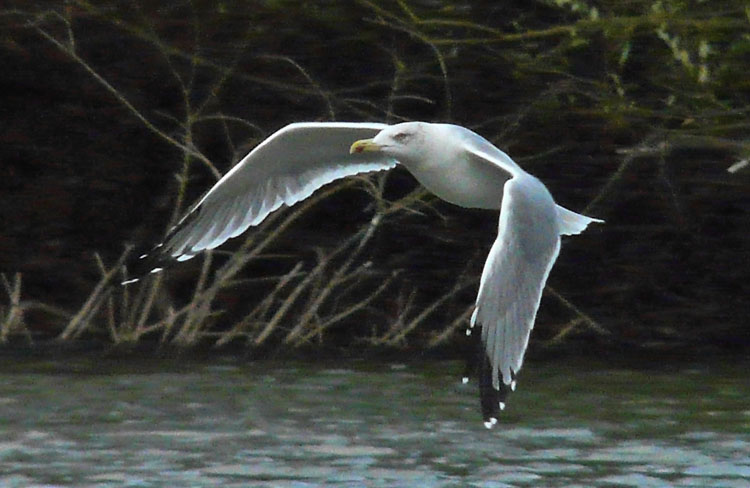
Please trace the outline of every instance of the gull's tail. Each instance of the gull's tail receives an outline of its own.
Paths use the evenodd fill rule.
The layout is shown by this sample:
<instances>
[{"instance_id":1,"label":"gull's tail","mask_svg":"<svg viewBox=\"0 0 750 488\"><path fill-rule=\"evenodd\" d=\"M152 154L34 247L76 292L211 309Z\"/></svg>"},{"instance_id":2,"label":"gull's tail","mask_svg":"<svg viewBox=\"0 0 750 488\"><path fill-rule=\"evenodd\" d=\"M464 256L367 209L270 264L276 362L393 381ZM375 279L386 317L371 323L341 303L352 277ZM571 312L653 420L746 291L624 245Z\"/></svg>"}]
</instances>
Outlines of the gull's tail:
<instances>
[{"instance_id":1,"label":"gull's tail","mask_svg":"<svg viewBox=\"0 0 750 488\"><path fill-rule=\"evenodd\" d=\"M604 220L588 217L569 210L557 204L558 219L560 228L560 235L577 235L584 231L590 223L604 223Z\"/></svg>"}]
</instances>

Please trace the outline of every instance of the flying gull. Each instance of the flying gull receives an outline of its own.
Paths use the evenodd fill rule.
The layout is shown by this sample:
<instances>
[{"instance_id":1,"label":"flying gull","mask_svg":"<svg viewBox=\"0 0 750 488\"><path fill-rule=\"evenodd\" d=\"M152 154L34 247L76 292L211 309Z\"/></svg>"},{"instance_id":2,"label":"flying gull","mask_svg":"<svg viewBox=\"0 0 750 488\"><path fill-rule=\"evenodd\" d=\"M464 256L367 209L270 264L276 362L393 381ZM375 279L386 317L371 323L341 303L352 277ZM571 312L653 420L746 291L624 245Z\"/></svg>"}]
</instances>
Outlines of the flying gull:
<instances>
[{"instance_id":1,"label":"flying gull","mask_svg":"<svg viewBox=\"0 0 750 488\"><path fill-rule=\"evenodd\" d=\"M591 222L604 222L574 212L557 205L543 183L519 167L509 156L473 131L457 125L410 122L391 125L372 123L308 122L291 124L279 130L257 146L214 185L151 253L141 256L143 262L155 272L172 261L185 261L203 250L212 249L262 222L269 214L283 205L290 206L306 198L323 185L344 177L360 173L387 170L399 165L407 169L423 186L442 199L463 207L500 210L498 233L484 266L478 294L467 334L476 326L481 327L481 354L479 374L480 403L485 427L490 428L495 425L509 392L514 390L547 277L560 251L560 236L580 234Z\"/></svg>"}]
</instances>

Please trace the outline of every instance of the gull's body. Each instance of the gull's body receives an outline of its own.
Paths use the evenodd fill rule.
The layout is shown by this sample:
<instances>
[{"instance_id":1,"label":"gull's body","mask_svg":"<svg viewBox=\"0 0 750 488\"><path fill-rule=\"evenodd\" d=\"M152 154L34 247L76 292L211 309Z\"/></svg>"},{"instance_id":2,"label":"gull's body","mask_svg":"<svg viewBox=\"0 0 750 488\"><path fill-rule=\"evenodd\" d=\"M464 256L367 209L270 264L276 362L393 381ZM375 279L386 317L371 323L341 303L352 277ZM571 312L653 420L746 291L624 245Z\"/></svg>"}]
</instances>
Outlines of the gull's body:
<instances>
[{"instance_id":1,"label":"gull's body","mask_svg":"<svg viewBox=\"0 0 750 488\"><path fill-rule=\"evenodd\" d=\"M373 123L296 123L283 128L261 143L220 180L177 225L153 253L142 257L157 268L169 260L187 260L202 250L214 248L259 223L271 212L284 204L291 205L309 196L314 190L334 180L358 173L390 169L400 163L426 188L442 199L460 206L500 210L498 234L485 263L471 326L480 325L484 352L479 381L483 415L487 428L495 424L508 392L515 388L515 376L520 369L546 280L559 252L561 235L578 234L596 220L557 206L548 190L539 180L522 170L510 157L474 132L456 125L411 122L391 126Z\"/></svg>"}]
</instances>

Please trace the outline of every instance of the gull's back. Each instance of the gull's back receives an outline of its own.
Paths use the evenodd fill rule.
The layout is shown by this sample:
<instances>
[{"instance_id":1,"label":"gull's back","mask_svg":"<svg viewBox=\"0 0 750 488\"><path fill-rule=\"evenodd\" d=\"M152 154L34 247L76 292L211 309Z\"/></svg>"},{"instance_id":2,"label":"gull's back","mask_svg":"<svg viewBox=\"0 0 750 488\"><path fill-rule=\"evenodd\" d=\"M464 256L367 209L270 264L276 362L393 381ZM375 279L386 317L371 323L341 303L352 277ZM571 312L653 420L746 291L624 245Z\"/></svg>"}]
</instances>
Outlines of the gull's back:
<instances>
[{"instance_id":1,"label":"gull's back","mask_svg":"<svg viewBox=\"0 0 750 488\"><path fill-rule=\"evenodd\" d=\"M409 158L401 158L400 161L422 185L443 200L466 208L500 209L505 182L511 177L511 173L501 166L478 155L473 148L484 148L487 153L492 155L501 154L515 166L511 159L483 138L466 128L449 124L435 124L421 123L423 134Z\"/></svg>"}]
</instances>

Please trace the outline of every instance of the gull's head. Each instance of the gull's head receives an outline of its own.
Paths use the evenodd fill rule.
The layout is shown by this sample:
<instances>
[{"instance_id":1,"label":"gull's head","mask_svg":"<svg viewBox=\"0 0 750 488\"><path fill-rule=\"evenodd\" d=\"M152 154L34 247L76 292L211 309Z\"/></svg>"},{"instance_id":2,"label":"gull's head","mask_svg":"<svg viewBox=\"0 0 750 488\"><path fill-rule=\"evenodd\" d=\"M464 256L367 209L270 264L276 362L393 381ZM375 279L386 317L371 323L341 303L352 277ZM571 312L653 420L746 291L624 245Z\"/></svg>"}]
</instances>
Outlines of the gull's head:
<instances>
[{"instance_id":1,"label":"gull's head","mask_svg":"<svg viewBox=\"0 0 750 488\"><path fill-rule=\"evenodd\" d=\"M423 151L426 123L420 122L407 122L383 128L374 138L359 140L353 143L350 148L350 153L379 152L398 160L402 162L406 160L414 159L419 153Z\"/></svg>"}]
</instances>

